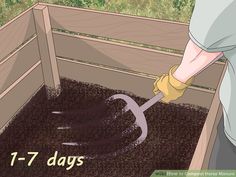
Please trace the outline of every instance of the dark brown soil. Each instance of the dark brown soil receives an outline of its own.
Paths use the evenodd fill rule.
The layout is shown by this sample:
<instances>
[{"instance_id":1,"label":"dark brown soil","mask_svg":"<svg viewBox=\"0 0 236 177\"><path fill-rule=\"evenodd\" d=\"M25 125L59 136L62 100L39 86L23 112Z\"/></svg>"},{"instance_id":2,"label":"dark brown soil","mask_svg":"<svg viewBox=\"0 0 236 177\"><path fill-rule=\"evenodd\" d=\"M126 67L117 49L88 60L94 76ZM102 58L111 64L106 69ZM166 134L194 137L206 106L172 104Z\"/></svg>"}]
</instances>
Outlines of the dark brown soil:
<instances>
[{"instance_id":1,"label":"dark brown soil","mask_svg":"<svg viewBox=\"0 0 236 177\"><path fill-rule=\"evenodd\" d=\"M94 159L86 159L82 166L75 166L70 170L65 170L68 165L64 166L47 167L47 161L57 150L59 156L96 155L100 155L113 152L127 145L138 137L142 131L138 128L126 136L121 138L121 132L132 125L135 120L130 111L113 121L110 120L111 116L125 105L123 101L114 101L110 103L108 107L104 107L103 100L116 93L124 93L129 95L140 105L148 100L123 92L104 88L97 85L92 85L64 79L61 80L63 92L58 98L50 101L46 99L45 88L42 88L30 101L0 136L0 177L113 177L149 177L155 169L187 169L189 165L205 120L208 111L204 108L182 105L157 103L145 112L148 126L148 137L143 143L135 148L115 157L111 157ZM18 157L26 157L26 161L15 161L14 166L10 166L12 158L11 152L18 152ZM79 146L66 146L61 144L64 142L95 142L91 144ZM31 157L26 153L33 151L40 152L29 168L27 164ZM57 115L50 113L53 111L68 111L67 115ZM67 130L61 130L56 128L64 126L69 126L73 128Z\"/></svg>"}]
</instances>

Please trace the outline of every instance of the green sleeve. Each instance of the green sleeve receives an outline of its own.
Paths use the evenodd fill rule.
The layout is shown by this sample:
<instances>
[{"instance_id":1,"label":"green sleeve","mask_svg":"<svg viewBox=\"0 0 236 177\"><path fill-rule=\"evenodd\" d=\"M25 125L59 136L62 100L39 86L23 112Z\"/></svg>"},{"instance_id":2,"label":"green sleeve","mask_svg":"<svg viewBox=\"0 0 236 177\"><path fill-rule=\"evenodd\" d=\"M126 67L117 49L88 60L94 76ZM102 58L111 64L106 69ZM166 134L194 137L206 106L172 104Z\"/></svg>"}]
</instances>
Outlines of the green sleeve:
<instances>
[{"instance_id":1,"label":"green sleeve","mask_svg":"<svg viewBox=\"0 0 236 177\"><path fill-rule=\"evenodd\" d=\"M211 52L224 51L230 50L236 47L236 0L196 0L194 10L190 22L189 31L189 35L192 41L204 50Z\"/></svg>"}]
</instances>

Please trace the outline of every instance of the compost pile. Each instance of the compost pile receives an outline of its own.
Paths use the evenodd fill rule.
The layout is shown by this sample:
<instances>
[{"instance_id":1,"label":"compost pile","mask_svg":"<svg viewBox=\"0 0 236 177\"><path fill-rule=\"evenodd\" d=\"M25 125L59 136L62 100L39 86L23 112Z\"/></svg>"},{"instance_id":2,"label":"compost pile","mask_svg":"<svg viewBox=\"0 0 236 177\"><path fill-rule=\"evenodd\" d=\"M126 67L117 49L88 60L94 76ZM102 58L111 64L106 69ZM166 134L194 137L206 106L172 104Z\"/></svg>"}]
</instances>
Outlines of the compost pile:
<instances>
[{"instance_id":1,"label":"compost pile","mask_svg":"<svg viewBox=\"0 0 236 177\"><path fill-rule=\"evenodd\" d=\"M58 151L58 156L100 155L113 152L124 147L133 141L141 134L139 127L127 135L121 138L121 132L131 126L135 120L134 116L129 112L124 115L120 116L115 120L109 121L110 115L126 106L122 100L117 100L111 103L101 111L100 106L107 98L117 93L123 93L129 95L140 105L147 101L147 100L123 91L109 89L96 85L81 83L63 78L61 81L63 93L58 97L52 100L47 100L46 96L45 87L41 88L38 92L22 110L18 114L12 122L0 136L0 176L9 177L91 177L112 177L149 177L155 169L187 169L190 163L207 114L208 110L204 108L188 105L184 105L157 103L145 112L148 126L148 135L146 140L140 145L131 150L117 156L113 157L90 159L85 159L82 166L74 166L71 170L66 170L66 166L47 166L47 160L54 155L55 151ZM10 166L13 152L18 152L18 157L26 157L26 161L15 161L14 166ZM96 142L92 144L85 144L81 146L66 146L61 144L64 142ZM27 164L31 157L26 153L31 152L40 152L29 168ZM63 115L51 114L54 110L63 111L69 111L71 114ZM80 110L85 110L91 108L90 113L84 113L80 114ZM63 129L59 127L72 127L69 129Z\"/></svg>"}]
</instances>

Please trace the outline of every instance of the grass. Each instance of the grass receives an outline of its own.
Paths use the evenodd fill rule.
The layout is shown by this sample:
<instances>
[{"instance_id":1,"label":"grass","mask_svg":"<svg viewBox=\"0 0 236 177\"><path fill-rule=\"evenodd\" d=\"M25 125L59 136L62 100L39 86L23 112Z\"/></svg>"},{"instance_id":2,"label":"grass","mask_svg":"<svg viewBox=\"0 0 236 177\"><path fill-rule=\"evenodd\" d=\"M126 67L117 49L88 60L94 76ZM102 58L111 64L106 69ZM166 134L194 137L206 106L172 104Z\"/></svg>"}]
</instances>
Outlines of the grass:
<instances>
[{"instance_id":1,"label":"grass","mask_svg":"<svg viewBox=\"0 0 236 177\"><path fill-rule=\"evenodd\" d=\"M194 6L194 0L0 0L0 26L1 26L19 14L23 11L31 6L35 3L41 1L39 2L44 2L69 6L78 7L88 8L113 12L119 13L123 13L133 15L143 16L161 19L183 22L188 23Z\"/></svg>"},{"instance_id":2,"label":"grass","mask_svg":"<svg viewBox=\"0 0 236 177\"><path fill-rule=\"evenodd\" d=\"M31 6L35 3L35 0L21 0L0 0L0 25L2 25L16 16L26 9Z\"/></svg>"},{"instance_id":3,"label":"grass","mask_svg":"<svg viewBox=\"0 0 236 177\"><path fill-rule=\"evenodd\" d=\"M177 0L179 1L186 1L186 3L182 3L184 4L178 6L178 5L174 3L176 0L124 0L109 0L105 5L105 10L111 11L113 12L130 14L134 15L151 17L155 18L173 20L173 21L188 22L190 18L194 4L192 0Z\"/></svg>"}]
</instances>

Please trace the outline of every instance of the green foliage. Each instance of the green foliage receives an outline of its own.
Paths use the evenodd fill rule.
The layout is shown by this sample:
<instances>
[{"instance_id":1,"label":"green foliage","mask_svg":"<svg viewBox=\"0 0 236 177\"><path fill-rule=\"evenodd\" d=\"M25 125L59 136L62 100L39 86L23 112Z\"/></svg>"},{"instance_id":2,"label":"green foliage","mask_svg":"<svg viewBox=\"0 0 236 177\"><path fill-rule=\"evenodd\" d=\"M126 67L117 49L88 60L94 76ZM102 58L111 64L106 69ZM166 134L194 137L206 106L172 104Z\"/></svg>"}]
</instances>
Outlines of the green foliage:
<instances>
[{"instance_id":1,"label":"green foliage","mask_svg":"<svg viewBox=\"0 0 236 177\"><path fill-rule=\"evenodd\" d=\"M1 26L6 23L6 22L10 20L21 13L21 12L25 10L31 6L37 1L35 0L0 0L0 26Z\"/></svg>"},{"instance_id":2,"label":"green foliage","mask_svg":"<svg viewBox=\"0 0 236 177\"><path fill-rule=\"evenodd\" d=\"M144 16L155 18L171 20L183 22L189 22L190 17L194 6L195 0L0 0L0 26L8 21L18 14L31 6L38 1L43 2L63 5L68 6L78 7L89 8L108 11L112 12L129 14L133 15Z\"/></svg>"},{"instance_id":3,"label":"green foliage","mask_svg":"<svg viewBox=\"0 0 236 177\"><path fill-rule=\"evenodd\" d=\"M174 7L178 9L180 11L183 7L184 6L187 4L187 0L173 0Z\"/></svg>"},{"instance_id":4,"label":"green foliage","mask_svg":"<svg viewBox=\"0 0 236 177\"><path fill-rule=\"evenodd\" d=\"M59 4L68 6L79 7L83 7L88 8L92 6L93 7L101 7L105 5L105 0L59 0L54 2L57 4ZM46 0L45 2L47 2Z\"/></svg>"},{"instance_id":5,"label":"green foliage","mask_svg":"<svg viewBox=\"0 0 236 177\"><path fill-rule=\"evenodd\" d=\"M12 2L11 0L6 0L5 3L6 7L8 7L14 4Z\"/></svg>"},{"instance_id":6,"label":"green foliage","mask_svg":"<svg viewBox=\"0 0 236 177\"><path fill-rule=\"evenodd\" d=\"M82 7L89 7L91 3L91 0L59 0L58 2L61 4L66 4L67 6Z\"/></svg>"},{"instance_id":7,"label":"green foliage","mask_svg":"<svg viewBox=\"0 0 236 177\"><path fill-rule=\"evenodd\" d=\"M195 1L191 0L173 0L173 4L175 8L179 10L180 14L182 10L185 9L186 6L191 6L189 7L192 13L193 10Z\"/></svg>"},{"instance_id":8,"label":"green foliage","mask_svg":"<svg viewBox=\"0 0 236 177\"><path fill-rule=\"evenodd\" d=\"M22 1L20 0L5 0L5 3L6 7L9 7L17 3L20 3Z\"/></svg>"},{"instance_id":9,"label":"green foliage","mask_svg":"<svg viewBox=\"0 0 236 177\"><path fill-rule=\"evenodd\" d=\"M183 22L189 22L190 16L191 16L194 3L194 0L131 0L108 0L105 4L104 9L110 11L118 13L122 13L134 15L145 16L155 18L164 19Z\"/></svg>"}]
</instances>

